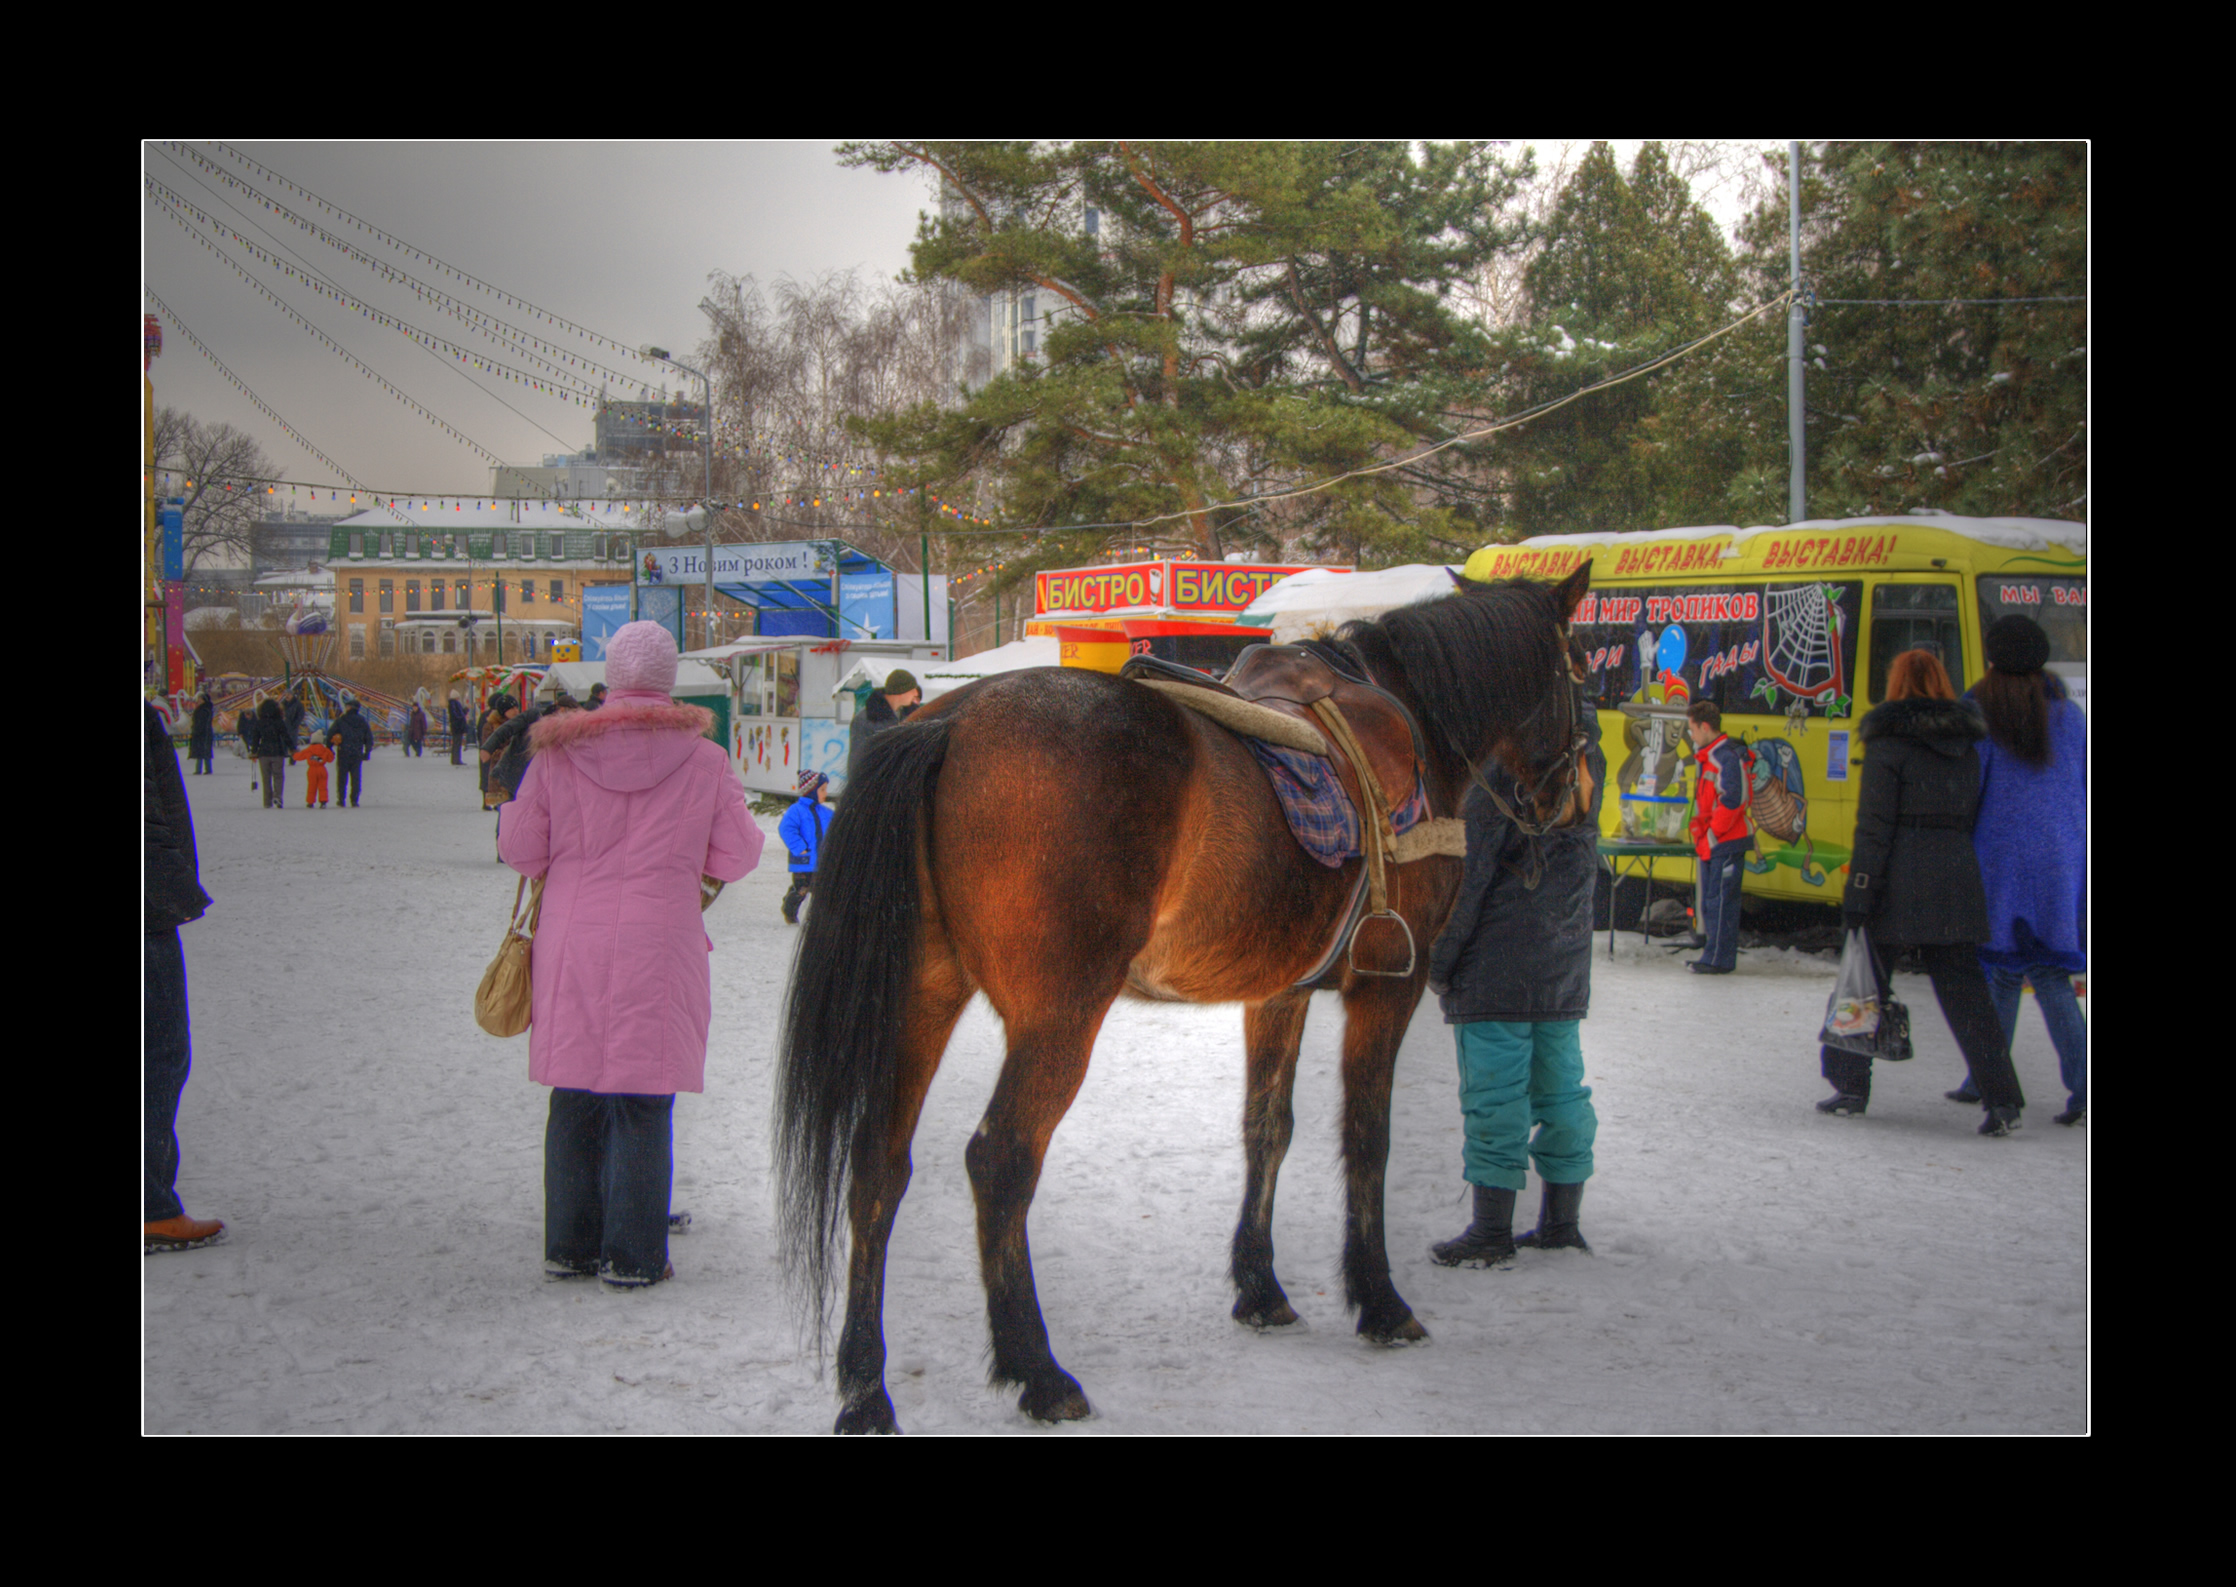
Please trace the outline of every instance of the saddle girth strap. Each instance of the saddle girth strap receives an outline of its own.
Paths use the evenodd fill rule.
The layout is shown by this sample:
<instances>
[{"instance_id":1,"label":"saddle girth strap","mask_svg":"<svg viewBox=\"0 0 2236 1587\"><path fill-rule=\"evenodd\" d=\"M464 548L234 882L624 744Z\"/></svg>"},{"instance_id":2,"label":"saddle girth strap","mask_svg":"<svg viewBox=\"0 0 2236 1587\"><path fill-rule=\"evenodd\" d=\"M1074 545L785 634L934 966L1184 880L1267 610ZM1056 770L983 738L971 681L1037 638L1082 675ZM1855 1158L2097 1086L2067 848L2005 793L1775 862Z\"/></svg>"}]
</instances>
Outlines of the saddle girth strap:
<instances>
[{"instance_id":1,"label":"saddle girth strap","mask_svg":"<svg viewBox=\"0 0 2236 1587\"><path fill-rule=\"evenodd\" d=\"M1326 697L1312 702L1310 709L1323 725L1329 738L1351 762L1359 780L1361 795L1361 834L1368 881L1370 914L1388 913L1387 888L1388 853L1396 841L1387 801L1367 756L1333 700Z\"/></svg>"}]
</instances>

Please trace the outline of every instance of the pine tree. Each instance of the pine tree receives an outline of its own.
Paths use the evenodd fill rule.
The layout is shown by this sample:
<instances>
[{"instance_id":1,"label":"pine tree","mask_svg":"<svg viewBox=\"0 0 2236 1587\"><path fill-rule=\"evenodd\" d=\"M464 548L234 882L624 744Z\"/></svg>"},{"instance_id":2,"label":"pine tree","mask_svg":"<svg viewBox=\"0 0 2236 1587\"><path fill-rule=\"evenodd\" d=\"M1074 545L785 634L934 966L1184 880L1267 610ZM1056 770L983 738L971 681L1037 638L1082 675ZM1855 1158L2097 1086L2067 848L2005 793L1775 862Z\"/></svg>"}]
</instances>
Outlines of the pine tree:
<instances>
[{"instance_id":1,"label":"pine tree","mask_svg":"<svg viewBox=\"0 0 2236 1587\"><path fill-rule=\"evenodd\" d=\"M1807 505L1815 518L1912 511L2079 518L2086 512L2086 303L2015 300L2086 297L2087 150L2079 143L1880 143L1805 147L1803 165L1803 276L1816 298L1807 332ZM1718 357L1727 399L1720 417L1747 453L1726 498L1738 523L1784 521L1784 339L1782 327L1766 326ZM1745 267L1760 292L1782 291L1788 275L1786 201L1782 192L1747 223Z\"/></svg>"},{"instance_id":2,"label":"pine tree","mask_svg":"<svg viewBox=\"0 0 2236 1587\"><path fill-rule=\"evenodd\" d=\"M1736 298L1736 269L1711 217L1696 204L1657 142L1643 145L1626 180L1607 143L1594 144L1562 191L1547 220L1541 249L1524 277L1530 306L1525 326L1507 336L1507 409L1517 412L1550 401L1689 342L1727 320ZM1498 456L1510 482L1507 521L1509 534L1617 530L1701 520L1717 501L1739 455L1729 444L1707 445L1671 415L1689 412L1690 400L1668 401L1674 375L1659 373L1585 397L1502 437Z\"/></svg>"},{"instance_id":3,"label":"pine tree","mask_svg":"<svg viewBox=\"0 0 2236 1587\"><path fill-rule=\"evenodd\" d=\"M1293 498L1281 492L1391 459L1460 430L1494 363L1488 338L1446 299L1520 236L1504 215L1528 164L1511 165L1483 145L1228 143L946 144L896 142L845 146L847 164L934 171L942 182L941 212L922 219L912 273L988 293L1028 288L1060 305L1043 328L1038 353L944 411L929 407L861 432L933 489L971 488L1007 521L1044 528L1043 540L1006 575L1143 542L1216 558L1233 549L1296 550L1376 564L1451 553L1479 540L1478 454L1456 446L1420 463ZM1147 535L1126 525L1162 519Z\"/></svg>"}]
</instances>

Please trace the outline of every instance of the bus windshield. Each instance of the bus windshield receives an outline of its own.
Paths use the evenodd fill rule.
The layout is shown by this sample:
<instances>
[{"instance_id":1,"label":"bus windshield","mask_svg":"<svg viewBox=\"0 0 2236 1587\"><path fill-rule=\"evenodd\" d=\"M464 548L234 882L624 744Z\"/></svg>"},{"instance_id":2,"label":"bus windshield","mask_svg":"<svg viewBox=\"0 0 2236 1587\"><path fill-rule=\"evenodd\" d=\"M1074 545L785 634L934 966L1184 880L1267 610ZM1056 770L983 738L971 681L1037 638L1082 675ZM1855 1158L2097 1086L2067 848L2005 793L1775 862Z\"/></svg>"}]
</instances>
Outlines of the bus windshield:
<instances>
[{"instance_id":1,"label":"bus windshield","mask_svg":"<svg viewBox=\"0 0 2236 1587\"><path fill-rule=\"evenodd\" d=\"M2085 577L2050 577L2027 574L1984 574L1977 577L1982 635L2000 618L2014 614L2026 616L2041 625L2051 644L2050 662L2087 664L2087 581Z\"/></svg>"}]
</instances>

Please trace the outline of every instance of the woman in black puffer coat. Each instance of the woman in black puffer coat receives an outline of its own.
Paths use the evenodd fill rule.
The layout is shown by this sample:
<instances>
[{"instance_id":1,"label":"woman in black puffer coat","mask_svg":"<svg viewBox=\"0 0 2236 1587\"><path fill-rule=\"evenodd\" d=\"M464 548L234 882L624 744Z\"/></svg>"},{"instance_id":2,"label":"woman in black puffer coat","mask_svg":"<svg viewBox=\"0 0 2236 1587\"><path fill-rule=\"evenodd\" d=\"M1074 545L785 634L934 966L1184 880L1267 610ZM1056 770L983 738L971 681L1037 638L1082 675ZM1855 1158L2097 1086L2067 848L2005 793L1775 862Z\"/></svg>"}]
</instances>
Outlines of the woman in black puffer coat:
<instances>
[{"instance_id":1,"label":"woman in black puffer coat","mask_svg":"<svg viewBox=\"0 0 2236 1587\"><path fill-rule=\"evenodd\" d=\"M1866 755L1856 809L1854 844L1842 906L1845 925L1868 927L1882 997L1888 990L1886 963L1900 948L1916 948L1931 979L1937 1000L1976 1079L1986 1113L1979 1133L2000 1136L2017 1126L2024 1100L1976 951L1989 934L1985 897L1972 841L1982 775L1976 746L1985 736L1985 722L1971 702L1957 699L1938 658L1913 650L1896 657L1889 670L1887 699L1858 724ZM1821 1049L1821 1070L1836 1094L1817 1105L1821 1112L1860 1117L1869 1099L1872 1058L1827 1046Z\"/></svg>"}]
</instances>

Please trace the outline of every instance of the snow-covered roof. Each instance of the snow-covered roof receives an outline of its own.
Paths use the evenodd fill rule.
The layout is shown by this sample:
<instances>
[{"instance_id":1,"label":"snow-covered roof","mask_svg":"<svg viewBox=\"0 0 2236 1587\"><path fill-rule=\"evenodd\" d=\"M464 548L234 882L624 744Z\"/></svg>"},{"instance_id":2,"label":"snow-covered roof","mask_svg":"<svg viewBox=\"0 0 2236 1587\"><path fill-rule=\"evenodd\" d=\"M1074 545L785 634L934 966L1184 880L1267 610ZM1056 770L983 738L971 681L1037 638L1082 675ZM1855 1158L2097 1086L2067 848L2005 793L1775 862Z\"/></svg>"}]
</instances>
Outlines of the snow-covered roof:
<instances>
[{"instance_id":1,"label":"snow-covered roof","mask_svg":"<svg viewBox=\"0 0 2236 1587\"><path fill-rule=\"evenodd\" d=\"M394 507L378 506L339 520L333 527L364 532L393 531L404 524L433 529L574 530L641 530L660 521L658 513L642 504L590 500L561 507L555 502L454 496L396 501Z\"/></svg>"},{"instance_id":2,"label":"snow-covered roof","mask_svg":"<svg viewBox=\"0 0 2236 1587\"><path fill-rule=\"evenodd\" d=\"M2015 517L1970 517L1932 512L1887 514L1861 518L1805 520L1790 524L1755 526L1714 525L1609 533L1583 533L1533 536L1518 543L1527 547L1685 540L1731 535L1735 546L1759 535L1792 531L1848 531L1866 527L1903 526L1944 531L2008 549L2029 550L2060 546L2086 554L2088 525L2070 521Z\"/></svg>"},{"instance_id":3,"label":"snow-covered roof","mask_svg":"<svg viewBox=\"0 0 2236 1587\"><path fill-rule=\"evenodd\" d=\"M579 700L586 700L592 687L606 681L607 663L602 661L555 661L548 664L544 677L536 692L548 698L562 687ZM679 660L674 693L694 696L727 693L729 683L718 673L701 661Z\"/></svg>"},{"instance_id":4,"label":"snow-covered roof","mask_svg":"<svg viewBox=\"0 0 2236 1587\"><path fill-rule=\"evenodd\" d=\"M1061 665L1061 642L1053 636L1034 636L956 660L924 663L913 669L928 700L990 675L1030 668Z\"/></svg>"},{"instance_id":5,"label":"snow-covered roof","mask_svg":"<svg viewBox=\"0 0 2236 1587\"><path fill-rule=\"evenodd\" d=\"M1411 564L1385 569L1347 573L1316 569L1289 576L1268 587L1236 620L1241 627L1271 627L1277 644L1326 634L1348 621L1373 618L1395 608L1451 593L1456 570L1440 564Z\"/></svg>"}]
</instances>

